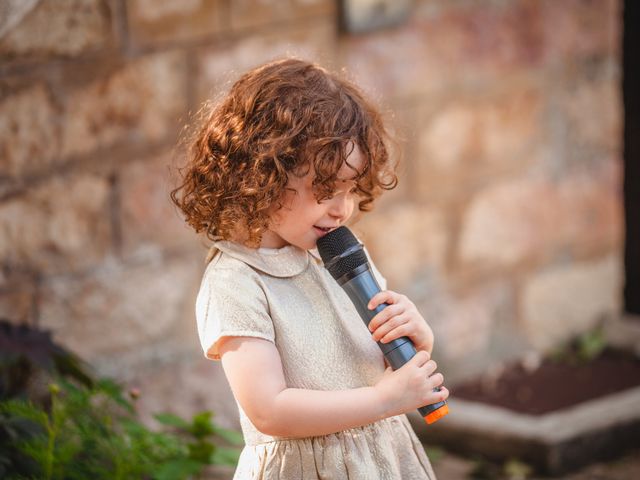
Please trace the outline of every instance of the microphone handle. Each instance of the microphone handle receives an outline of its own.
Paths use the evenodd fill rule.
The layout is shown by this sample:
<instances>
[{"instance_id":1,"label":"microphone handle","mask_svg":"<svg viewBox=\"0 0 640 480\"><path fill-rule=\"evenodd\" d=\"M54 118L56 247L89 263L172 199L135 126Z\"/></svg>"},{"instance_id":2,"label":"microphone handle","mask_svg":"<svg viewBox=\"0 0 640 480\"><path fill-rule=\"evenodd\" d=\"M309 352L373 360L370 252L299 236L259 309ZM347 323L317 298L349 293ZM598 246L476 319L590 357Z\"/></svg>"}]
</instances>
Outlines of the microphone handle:
<instances>
[{"instance_id":1,"label":"microphone handle","mask_svg":"<svg viewBox=\"0 0 640 480\"><path fill-rule=\"evenodd\" d=\"M365 268L361 267L337 280L350 298L367 327L374 316L389 305L384 302L371 311L367 306L370 299L382 290L381 289L367 263ZM376 342L392 369L396 370L409 361L417 352L411 340L407 337L401 337L386 343ZM418 408L419 413L429 425L448 413L448 408L446 400ZM440 391L439 387L433 391Z\"/></svg>"}]
</instances>

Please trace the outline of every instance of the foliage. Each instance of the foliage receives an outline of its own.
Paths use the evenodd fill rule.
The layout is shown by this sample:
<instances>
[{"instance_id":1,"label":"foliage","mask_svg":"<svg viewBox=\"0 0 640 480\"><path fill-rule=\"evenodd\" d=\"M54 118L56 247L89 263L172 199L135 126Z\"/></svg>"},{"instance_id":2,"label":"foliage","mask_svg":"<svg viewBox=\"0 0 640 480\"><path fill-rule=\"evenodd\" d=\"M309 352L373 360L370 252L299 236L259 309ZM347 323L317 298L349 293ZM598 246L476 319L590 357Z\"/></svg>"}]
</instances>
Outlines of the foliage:
<instances>
[{"instance_id":1,"label":"foliage","mask_svg":"<svg viewBox=\"0 0 640 480\"><path fill-rule=\"evenodd\" d=\"M556 361L573 365L587 363L597 358L606 349L607 345L606 335L602 326L599 326L591 330L585 332L551 352L551 358Z\"/></svg>"},{"instance_id":2,"label":"foliage","mask_svg":"<svg viewBox=\"0 0 640 480\"><path fill-rule=\"evenodd\" d=\"M221 428L213 423L211 411L202 412L187 420L170 413L155 414L160 430L151 430L138 419L134 403L139 394L135 390L125 394L122 386L109 379L95 379L84 362L51 340L49 333L23 326L14 326L0 319L0 430L0 478L15 479L144 479L175 480L198 477L211 464L236 465L243 439L239 433ZM44 399L29 389L30 379L43 373L52 381Z\"/></svg>"},{"instance_id":3,"label":"foliage","mask_svg":"<svg viewBox=\"0 0 640 480\"><path fill-rule=\"evenodd\" d=\"M161 480L190 478L199 474L207 464L236 465L239 453L237 448L220 446L221 440L238 445L242 443L241 435L213 425L211 411L196 414L190 422L170 413L156 414L156 418L165 428L161 431L153 431L137 420L133 403L125 397L120 386L109 380L99 380L90 388L60 379L58 384L51 384L51 407L49 411L28 400L11 399L0 403L0 420L9 428L19 420L30 424L29 431L17 431L17 447L30 462L30 474L37 478L54 479L112 479L151 478ZM25 472L8 471L6 476L16 478Z\"/></svg>"}]
</instances>

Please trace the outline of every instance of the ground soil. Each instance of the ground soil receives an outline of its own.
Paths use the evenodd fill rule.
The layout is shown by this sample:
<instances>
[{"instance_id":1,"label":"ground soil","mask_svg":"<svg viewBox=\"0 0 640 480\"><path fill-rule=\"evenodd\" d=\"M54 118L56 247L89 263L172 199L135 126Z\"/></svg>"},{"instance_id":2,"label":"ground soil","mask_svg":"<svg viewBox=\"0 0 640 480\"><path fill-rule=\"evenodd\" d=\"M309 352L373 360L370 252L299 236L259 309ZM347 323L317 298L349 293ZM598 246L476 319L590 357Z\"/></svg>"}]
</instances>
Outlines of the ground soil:
<instances>
[{"instance_id":1,"label":"ground soil","mask_svg":"<svg viewBox=\"0 0 640 480\"><path fill-rule=\"evenodd\" d=\"M630 354L613 350L605 350L598 357L587 362L579 361L545 359L536 370L528 371L520 364L509 365L498 377L475 379L450 388L452 397L503 407L521 413L539 415L572 406L585 401L640 385L640 359Z\"/></svg>"}]
</instances>

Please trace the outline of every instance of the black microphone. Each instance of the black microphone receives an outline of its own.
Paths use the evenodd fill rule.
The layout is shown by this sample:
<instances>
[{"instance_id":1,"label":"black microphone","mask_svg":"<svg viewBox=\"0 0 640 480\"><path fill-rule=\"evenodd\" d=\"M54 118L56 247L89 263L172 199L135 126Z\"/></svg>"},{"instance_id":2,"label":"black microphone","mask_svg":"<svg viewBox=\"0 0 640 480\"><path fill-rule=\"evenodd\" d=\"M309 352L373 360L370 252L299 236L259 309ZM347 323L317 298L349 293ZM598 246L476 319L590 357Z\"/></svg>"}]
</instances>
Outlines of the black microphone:
<instances>
[{"instance_id":1,"label":"black microphone","mask_svg":"<svg viewBox=\"0 0 640 480\"><path fill-rule=\"evenodd\" d=\"M375 278L362 245L347 227L341 226L318 239L317 247L325 266L332 276L345 291L355 306L358 312L367 326L374 316L389 305L384 302L371 311L367 306L371 298L381 290ZM391 368L395 371L410 360L417 352L411 340L407 337L401 337L387 343L377 342ZM433 423L448 414L448 406L446 401L421 407L417 409L428 424Z\"/></svg>"}]
</instances>

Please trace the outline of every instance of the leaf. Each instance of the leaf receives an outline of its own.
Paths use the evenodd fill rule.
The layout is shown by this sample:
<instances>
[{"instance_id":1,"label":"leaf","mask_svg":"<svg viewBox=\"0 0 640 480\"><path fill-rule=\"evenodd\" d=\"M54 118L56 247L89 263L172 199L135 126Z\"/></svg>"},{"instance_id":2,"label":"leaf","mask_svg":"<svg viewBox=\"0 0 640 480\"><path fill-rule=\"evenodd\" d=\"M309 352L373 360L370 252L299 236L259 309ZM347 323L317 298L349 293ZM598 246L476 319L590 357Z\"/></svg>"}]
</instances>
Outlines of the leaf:
<instances>
[{"instance_id":1,"label":"leaf","mask_svg":"<svg viewBox=\"0 0 640 480\"><path fill-rule=\"evenodd\" d=\"M233 445L244 446L244 439L241 433L234 430L227 429L214 425L214 433Z\"/></svg>"},{"instance_id":2,"label":"leaf","mask_svg":"<svg viewBox=\"0 0 640 480\"><path fill-rule=\"evenodd\" d=\"M205 437L214 433L214 429L211 418L212 420L213 413L209 411L204 411L197 414L193 417L191 425L189 428L189 432L197 438L201 438Z\"/></svg>"},{"instance_id":3,"label":"leaf","mask_svg":"<svg viewBox=\"0 0 640 480\"><path fill-rule=\"evenodd\" d=\"M437 463L446 455L445 450L437 446L425 446L425 450L429 459L433 464Z\"/></svg>"},{"instance_id":4,"label":"leaf","mask_svg":"<svg viewBox=\"0 0 640 480\"><path fill-rule=\"evenodd\" d=\"M163 464L158 468L153 476L154 479L159 480L179 480L192 475L198 474L203 469L203 464L189 459L184 459L179 459L171 460Z\"/></svg>"},{"instance_id":5,"label":"leaf","mask_svg":"<svg viewBox=\"0 0 640 480\"><path fill-rule=\"evenodd\" d=\"M177 415L170 413L167 412L163 413L154 414L154 418L162 424L168 426L176 427L186 431L190 430L191 424Z\"/></svg>"},{"instance_id":6,"label":"leaf","mask_svg":"<svg viewBox=\"0 0 640 480\"><path fill-rule=\"evenodd\" d=\"M528 465L516 459L509 459L504 465L503 470L509 480L525 480L531 476L532 472L532 468Z\"/></svg>"},{"instance_id":7,"label":"leaf","mask_svg":"<svg viewBox=\"0 0 640 480\"><path fill-rule=\"evenodd\" d=\"M189 458L205 464L209 463L209 459L213 454L216 448L211 442L203 441L199 441L197 442L188 444Z\"/></svg>"},{"instance_id":8,"label":"leaf","mask_svg":"<svg viewBox=\"0 0 640 480\"><path fill-rule=\"evenodd\" d=\"M237 465L241 453L240 449L220 447L216 447L216 448L210 459L210 463L213 464L235 466Z\"/></svg>"},{"instance_id":9,"label":"leaf","mask_svg":"<svg viewBox=\"0 0 640 480\"><path fill-rule=\"evenodd\" d=\"M589 361L594 359L599 356L602 351L606 348L606 339L601 329L597 329L586 333L579 337L578 342L578 353L582 361Z\"/></svg>"},{"instance_id":10,"label":"leaf","mask_svg":"<svg viewBox=\"0 0 640 480\"><path fill-rule=\"evenodd\" d=\"M30 420L46 429L49 423L49 419L45 411L36 405L29 401L19 400L8 400L0 403L0 412L4 412L12 415Z\"/></svg>"}]
</instances>

